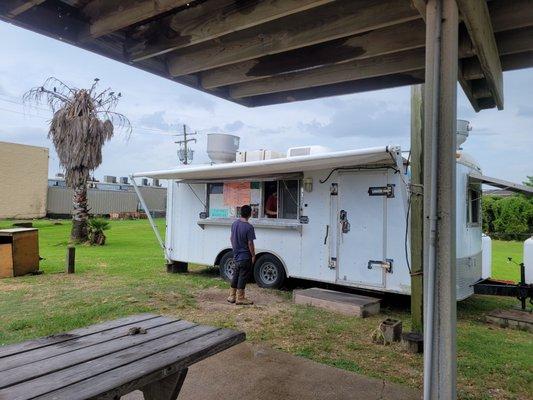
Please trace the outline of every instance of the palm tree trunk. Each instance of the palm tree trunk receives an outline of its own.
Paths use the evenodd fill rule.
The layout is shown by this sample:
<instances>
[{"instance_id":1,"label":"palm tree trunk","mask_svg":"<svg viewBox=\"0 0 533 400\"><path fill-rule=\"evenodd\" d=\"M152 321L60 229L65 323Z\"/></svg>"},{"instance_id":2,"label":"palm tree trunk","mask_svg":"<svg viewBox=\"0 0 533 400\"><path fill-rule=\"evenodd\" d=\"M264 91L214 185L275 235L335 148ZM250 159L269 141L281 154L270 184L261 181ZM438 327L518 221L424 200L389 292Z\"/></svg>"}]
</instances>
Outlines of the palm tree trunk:
<instances>
[{"instance_id":1,"label":"palm tree trunk","mask_svg":"<svg viewBox=\"0 0 533 400\"><path fill-rule=\"evenodd\" d=\"M74 188L73 199L73 208L72 221L73 223L71 233L71 240L75 242L84 242L88 240L87 220L88 220L87 191L87 185L85 181L81 184Z\"/></svg>"}]
</instances>

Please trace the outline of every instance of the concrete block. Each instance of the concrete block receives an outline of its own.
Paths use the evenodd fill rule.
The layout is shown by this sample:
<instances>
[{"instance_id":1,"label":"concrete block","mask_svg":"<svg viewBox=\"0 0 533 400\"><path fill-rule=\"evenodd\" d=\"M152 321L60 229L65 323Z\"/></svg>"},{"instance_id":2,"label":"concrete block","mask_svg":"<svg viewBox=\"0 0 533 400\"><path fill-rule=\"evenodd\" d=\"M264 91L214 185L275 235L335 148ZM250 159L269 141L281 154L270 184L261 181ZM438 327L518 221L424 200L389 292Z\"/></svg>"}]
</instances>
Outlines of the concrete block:
<instances>
[{"instance_id":1,"label":"concrete block","mask_svg":"<svg viewBox=\"0 0 533 400\"><path fill-rule=\"evenodd\" d=\"M496 310L491 312L486 315L486 322L497 325L501 327L521 330L528 331L533 333L533 313L529 311L515 310L510 309L508 310Z\"/></svg>"},{"instance_id":2,"label":"concrete block","mask_svg":"<svg viewBox=\"0 0 533 400\"><path fill-rule=\"evenodd\" d=\"M364 318L379 313L380 309L380 299L353 294L318 288L311 288L303 290L295 290L293 293L293 299L296 304L311 305L320 308L351 316L355 316Z\"/></svg>"},{"instance_id":3,"label":"concrete block","mask_svg":"<svg viewBox=\"0 0 533 400\"><path fill-rule=\"evenodd\" d=\"M407 332L402 334L402 343L405 350L411 353L423 353L423 334L414 332Z\"/></svg>"}]
</instances>

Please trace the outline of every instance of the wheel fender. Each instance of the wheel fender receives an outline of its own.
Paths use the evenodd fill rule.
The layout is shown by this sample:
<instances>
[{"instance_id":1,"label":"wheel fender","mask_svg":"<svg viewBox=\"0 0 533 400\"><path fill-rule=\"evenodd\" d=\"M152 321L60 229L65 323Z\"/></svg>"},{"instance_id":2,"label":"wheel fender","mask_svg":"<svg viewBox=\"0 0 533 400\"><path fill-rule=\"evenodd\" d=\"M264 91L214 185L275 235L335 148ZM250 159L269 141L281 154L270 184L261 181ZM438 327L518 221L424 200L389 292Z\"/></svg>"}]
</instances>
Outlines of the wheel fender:
<instances>
[{"instance_id":1,"label":"wheel fender","mask_svg":"<svg viewBox=\"0 0 533 400\"><path fill-rule=\"evenodd\" d=\"M281 256L275 252L273 251L260 249L256 251L256 259L258 259L263 255L269 254L276 257L281 263L285 271L285 274L288 279L290 276L285 262Z\"/></svg>"},{"instance_id":2,"label":"wheel fender","mask_svg":"<svg viewBox=\"0 0 533 400\"><path fill-rule=\"evenodd\" d=\"M223 248L218 252L216 257L213 263L214 267L215 265L219 265L222 258L227 252L232 251L232 249L230 248Z\"/></svg>"}]
</instances>

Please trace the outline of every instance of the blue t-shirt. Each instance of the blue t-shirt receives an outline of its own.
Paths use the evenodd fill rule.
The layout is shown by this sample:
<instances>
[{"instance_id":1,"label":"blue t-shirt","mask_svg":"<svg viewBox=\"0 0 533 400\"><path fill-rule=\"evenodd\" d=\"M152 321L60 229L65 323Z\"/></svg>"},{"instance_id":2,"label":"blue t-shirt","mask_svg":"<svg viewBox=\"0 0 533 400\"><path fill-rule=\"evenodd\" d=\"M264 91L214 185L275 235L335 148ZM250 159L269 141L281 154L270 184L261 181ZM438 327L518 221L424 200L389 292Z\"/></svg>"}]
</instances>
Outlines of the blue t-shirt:
<instances>
[{"instance_id":1,"label":"blue t-shirt","mask_svg":"<svg viewBox=\"0 0 533 400\"><path fill-rule=\"evenodd\" d=\"M248 246L248 242L256 239L254 227L250 223L239 220L234 221L231 227L232 247L233 249L234 259L236 262L250 260L251 258L251 254Z\"/></svg>"}]
</instances>

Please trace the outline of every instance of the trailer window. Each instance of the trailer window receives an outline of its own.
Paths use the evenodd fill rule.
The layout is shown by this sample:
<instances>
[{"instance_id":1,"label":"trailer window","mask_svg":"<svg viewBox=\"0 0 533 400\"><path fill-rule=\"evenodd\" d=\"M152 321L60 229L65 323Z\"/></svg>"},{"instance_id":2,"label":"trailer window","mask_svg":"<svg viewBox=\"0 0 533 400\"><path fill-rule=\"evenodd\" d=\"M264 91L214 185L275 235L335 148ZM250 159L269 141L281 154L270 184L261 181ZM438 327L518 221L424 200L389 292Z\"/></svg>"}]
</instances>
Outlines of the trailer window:
<instances>
[{"instance_id":1,"label":"trailer window","mask_svg":"<svg viewBox=\"0 0 533 400\"><path fill-rule=\"evenodd\" d=\"M263 206L264 212L263 216L267 218L294 219L298 218L300 196L299 193L299 180L281 180L279 181L264 182L263 199Z\"/></svg>"},{"instance_id":2,"label":"trailer window","mask_svg":"<svg viewBox=\"0 0 533 400\"><path fill-rule=\"evenodd\" d=\"M476 225L480 224L481 220L481 191L471 185L468 189L468 194L467 217L467 223L472 225Z\"/></svg>"},{"instance_id":3,"label":"trailer window","mask_svg":"<svg viewBox=\"0 0 533 400\"><path fill-rule=\"evenodd\" d=\"M299 201L299 184L298 180L283 180L279 182L279 193L280 197L279 201L280 207L279 217L286 219L298 219Z\"/></svg>"},{"instance_id":4,"label":"trailer window","mask_svg":"<svg viewBox=\"0 0 533 400\"><path fill-rule=\"evenodd\" d=\"M252 218L257 218L260 214L261 185L260 182L249 182L239 182L211 183L207 184L207 205L209 213L209 218L235 218L240 216L240 209L243 204L250 204L252 208Z\"/></svg>"}]
</instances>

